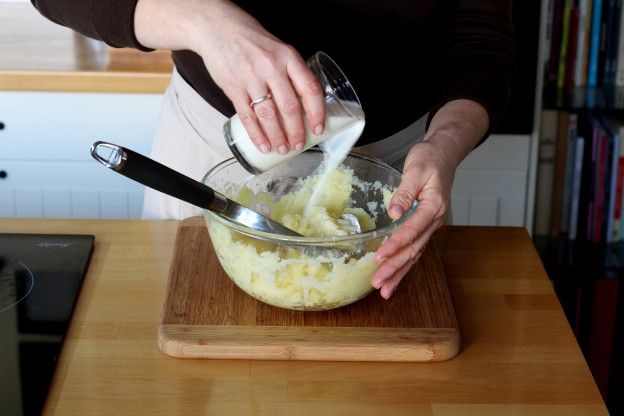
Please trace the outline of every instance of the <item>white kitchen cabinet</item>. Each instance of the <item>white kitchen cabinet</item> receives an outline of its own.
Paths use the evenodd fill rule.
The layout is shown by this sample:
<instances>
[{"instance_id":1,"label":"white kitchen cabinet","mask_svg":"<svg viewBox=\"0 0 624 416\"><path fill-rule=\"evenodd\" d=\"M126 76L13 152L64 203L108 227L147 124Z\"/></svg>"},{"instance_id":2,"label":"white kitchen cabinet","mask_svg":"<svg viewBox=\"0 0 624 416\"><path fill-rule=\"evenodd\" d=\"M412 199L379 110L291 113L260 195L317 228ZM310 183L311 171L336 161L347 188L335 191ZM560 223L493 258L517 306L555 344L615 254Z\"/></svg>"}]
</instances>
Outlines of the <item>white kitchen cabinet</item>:
<instances>
[{"instance_id":1,"label":"white kitchen cabinet","mask_svg":"<svg viewBox=\"0 0 624 416\"><path fill-rule=\"evenodd\" d=\"M144 187L107 169L92 159L89 152L91 144L98 139L119 144L145 154L149 153L160 109L162 94L34 92L0 92L0 156L0 217L97 218L140 218Z\"/></svg>"},{"instance_id":2,"label":"white kitchen cabinet","mask_svg":"<svg viewBox=\"0 0 624 416\"><path fill-rule=\"evenodd\" d=\"M514 39L518 66L513 77L511 95L503 119L498 123L496 131L503 134L494 134L466 158L457 171L451 197L452 224L464 225L525 226L530 233L533 226L537 156L542 97L544 44L545 20L547 2L519 2L513 2ZM534 29L539 26L539 33Z\"/></svg>"},{"instance_id":3,"label":"white kitchen cabinet","mask_svg":"<svg viewBox=\"0 0 624 416\"><path fill-rule=\"evenodd\" d=\"M91 144L97 140L107 140L148 155L159 114L162 94L27 92L0 92L0 122L5 126L0 131L0 172L6 172L6 178L0 178L0 217L91 218L140 218L144 187L107 169L92 159L89 152ZM452 192L451 210L453 224L478 225L509 225L530 227L531 187L531 144L534 137L523 135L494 135L468 156L458 170Z\"/></svg>"},{"instance_id":4,"label":"white kitchen cabinet","mask_svg":"<svg viewBox=\"0 0 624 416\"><path fill-rule=\"evenodd\" d=\"M525 226L530 229L533 201L532 194L534 186L534 159L532 151L536 138L529 135L493 135L466 158L459 167L455 177L451 198L452 224L457 225Z\"/></svg>"}]
</instances>

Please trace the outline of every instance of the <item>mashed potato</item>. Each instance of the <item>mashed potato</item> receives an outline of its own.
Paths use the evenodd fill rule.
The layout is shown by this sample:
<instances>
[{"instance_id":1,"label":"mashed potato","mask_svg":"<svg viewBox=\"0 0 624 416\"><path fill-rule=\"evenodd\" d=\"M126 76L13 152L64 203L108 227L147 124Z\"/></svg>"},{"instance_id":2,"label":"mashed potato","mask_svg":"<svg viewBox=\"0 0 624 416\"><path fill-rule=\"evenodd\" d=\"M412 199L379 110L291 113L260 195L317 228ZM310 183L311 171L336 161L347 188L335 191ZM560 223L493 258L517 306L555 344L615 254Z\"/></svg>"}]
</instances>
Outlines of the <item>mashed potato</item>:
<instances>
[{"instance_id":1,"label":"mashed potato","mask_svg":"<svg viewBox=\"0 0 624 416\"><path fill-rule=\"evenodd\" d=\"M371 277L378 267L373 258L374 252L381 242L379 238L367 242L363 250L355 256L349 251L317 249L315 253L292 246L279 245L255 239L233 231L219 221L212 218L212 214L206 214L206 220L213 245L224 270L239 287L252 296L272 305L291 309L306 310L322 310L349 304L363 297L372 290ZM319 175L298 180L294 190L276 198L267 193L255 194L245 186L240 189L235 199L243 205L255 208L262 206L263 212L270 211L271 218L305 236L326 237L347 235L353 233L352 227L339 217L345 213L353 214L359 219L362 231L373 230L376 226L377 213L368 206L369 212L361 208L352 207L352 186L363 186L348 168L338 168L323 183ZM392 192L384 188L384 203ZM311 197L315 202L311 204Z\"/></svg>"}]
</instances>

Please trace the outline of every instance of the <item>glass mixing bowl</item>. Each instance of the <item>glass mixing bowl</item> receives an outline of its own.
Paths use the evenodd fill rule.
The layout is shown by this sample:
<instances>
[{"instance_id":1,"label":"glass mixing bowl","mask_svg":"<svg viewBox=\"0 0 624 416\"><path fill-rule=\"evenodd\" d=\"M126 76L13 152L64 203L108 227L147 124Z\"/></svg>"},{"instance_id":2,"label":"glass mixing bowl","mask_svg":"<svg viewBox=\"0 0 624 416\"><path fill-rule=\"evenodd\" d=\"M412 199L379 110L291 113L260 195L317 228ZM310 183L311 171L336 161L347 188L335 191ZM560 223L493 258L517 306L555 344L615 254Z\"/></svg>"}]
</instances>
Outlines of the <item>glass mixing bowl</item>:
<instances>
[{"instance_id":1,"label":"glass mixing bowl","mask_svg":"<svg viewBox=\"0 0 624 416\"><path fill-rule=\"evenodd\" d=\"M402 173L387 164L352 152L340 166L350 168L357 179L351 184L350 211L359 217L363 231L357 234L323 237L296 237L272 234L248 228L206 209L204 215L213 247L225 272L238 287L256 299L275 306L295 310L325 310L340 307L357 301L372 291L371 278L377 268L373 253L415 210L415 206L398 220L392 221L387 214L386 206L393 191L400 183ZM259 175L251 175L234 157L219 164L206 173L202 183L241 203L239 191L244 184L255 195L263 195L264 204L249 206L270 217L270 202L297 189L303 179L315 174L324 157L319 149L311 149ZM371 225L369 217L375 219L374 229L367 230Z\"/></svg>"}]
</instances>

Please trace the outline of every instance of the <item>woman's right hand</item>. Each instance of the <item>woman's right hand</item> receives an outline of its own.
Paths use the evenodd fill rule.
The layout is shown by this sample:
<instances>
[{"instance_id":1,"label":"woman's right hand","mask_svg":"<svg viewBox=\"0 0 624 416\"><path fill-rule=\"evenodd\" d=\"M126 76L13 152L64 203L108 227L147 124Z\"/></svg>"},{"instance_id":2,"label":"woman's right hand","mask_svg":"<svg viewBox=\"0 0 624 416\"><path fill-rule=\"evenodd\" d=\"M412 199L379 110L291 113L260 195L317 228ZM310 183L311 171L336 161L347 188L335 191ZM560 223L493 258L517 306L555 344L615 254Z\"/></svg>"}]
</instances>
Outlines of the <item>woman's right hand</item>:
<instances>
[{"instance_id":1,"label":"woman's right hand","mask_svg":"<svg viewBox=\"0 0 624 416\"><path fill-rule=\"evenodd\" d=\"M147 47L172 50L181 49L193 50L201 56L210 75L232 102L251 139L261 152L276 151L283 154L292 149L302 150L305 141L304 115L311 130L316 134L322 133L324 126L324 98L320 83L296 50L278 39L267 31L251 16L229 1L215 0L191 0L176 2L161 0L139 0L135 14L135 32L140 43ZM273 97L253 106L250 102L269 94Z\"/></svg>"}]
</instances>

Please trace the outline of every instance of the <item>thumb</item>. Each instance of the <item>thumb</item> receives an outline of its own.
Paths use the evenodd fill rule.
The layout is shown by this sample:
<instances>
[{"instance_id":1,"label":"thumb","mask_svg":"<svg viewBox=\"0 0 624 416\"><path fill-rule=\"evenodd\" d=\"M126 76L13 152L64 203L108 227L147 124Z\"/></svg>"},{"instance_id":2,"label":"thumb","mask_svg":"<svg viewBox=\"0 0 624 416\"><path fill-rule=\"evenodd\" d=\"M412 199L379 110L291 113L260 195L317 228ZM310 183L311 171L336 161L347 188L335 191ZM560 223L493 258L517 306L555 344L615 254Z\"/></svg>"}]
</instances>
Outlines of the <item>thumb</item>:
<instances>
[{"instance_id":1,"label":"thumb","mask_svg":"<svg viewBox=\"0 0 624 416\"><path fill-rule=\"evenodd\" d=\"M388 214L392 220L396 220L398 219L411 208L422 189L423 185L418 178L419 175L410 174L407 170L403 176L402 181L396 189L388 205Z\"/></svg>"}]
</instances>

